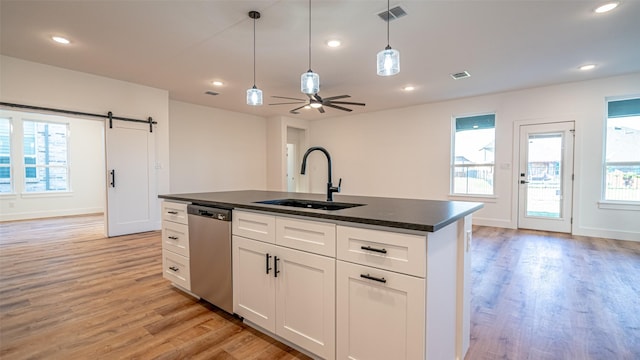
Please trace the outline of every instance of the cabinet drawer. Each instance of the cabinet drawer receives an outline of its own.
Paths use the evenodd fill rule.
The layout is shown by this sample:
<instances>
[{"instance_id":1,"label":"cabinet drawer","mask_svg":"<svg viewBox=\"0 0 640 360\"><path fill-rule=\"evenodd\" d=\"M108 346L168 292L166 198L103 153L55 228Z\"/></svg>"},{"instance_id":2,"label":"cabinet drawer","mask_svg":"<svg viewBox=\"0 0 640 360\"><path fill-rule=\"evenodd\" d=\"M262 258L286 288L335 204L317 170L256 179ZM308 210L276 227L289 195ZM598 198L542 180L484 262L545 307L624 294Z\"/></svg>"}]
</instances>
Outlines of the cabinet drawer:
<instances>
[{"instance_id":1,"label":"cabinet drawer","mask_svg":"<svg viewBox=\"0 0 640 360\"><path fill-rule=\"evenodd\" d=\"M275 243L275 216L271 215L267 215L249 212L237 211L233 211L233 222L232 229L234 235L242 236L248 238L271 243Z\"/></svg>"},{"instance_id":2,"label":"cabinet drawer","mask_svg":"<svg viewBox=\"0 0 640 360\"><path fill-rule=\"evenodd\" d=\"M163 249L163 277L169 280L185 289L190 291L190 267L189 260L186 256L179 255L165 249Z\"/></svg>"},{"instance_id":3,"label":"cabinet drawer","mask_svg":"<svg viewBox=\"0 0 640 360\"><path fill-rule=\"evenodd\" d=\"M181 255L187 257L189 256L189 240L188 225L166 221L162 224L162 240L163 248L170 251Z\"/></svg>"},{"instance_id":4,"label":"cabinet drawer","mask_svg":"<svg viewBox=\"0 0 640 360\"><path fill-rule=\"evenodd\" d=\"M187 204L183 203L179 203L168 201L162 201L162 218L163 220L175 222L183 224L188 224L187 215Z\"/></svg>"},{"instance_id":5,"label":"cabinet drawer","mask_svg":"<svg viewBox=\"0 0 640 360\"><path fill-rule=\"evenodd\" d=\"M346 261L421 277L426 277L426 236L415 235L343 226L337 226L337 258Z\"/></svg>"},{"instance_id":6,"label":"cabinet drawer","mask_svg":"<svg viewBox=\"0 0 640 360\"><path fill-rule=\"evenodd\" d=\"M331 257L335 257L336 224L280 217L276 217L276 244L296 249Z\"/></svg>"}]
</instances>

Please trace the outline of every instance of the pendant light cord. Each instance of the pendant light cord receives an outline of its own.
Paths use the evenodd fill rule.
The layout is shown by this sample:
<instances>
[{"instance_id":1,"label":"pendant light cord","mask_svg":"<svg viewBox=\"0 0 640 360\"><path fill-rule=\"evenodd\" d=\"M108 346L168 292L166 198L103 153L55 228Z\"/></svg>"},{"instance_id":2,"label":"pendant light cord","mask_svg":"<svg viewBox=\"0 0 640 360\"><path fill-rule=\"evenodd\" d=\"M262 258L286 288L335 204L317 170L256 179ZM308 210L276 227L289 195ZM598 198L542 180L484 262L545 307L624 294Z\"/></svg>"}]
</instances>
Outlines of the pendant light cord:
<instances>
[{"instance_id":1,"label":"pendant light cord","mask_svg":"<svg viewBox=\"0 0 640 360\"><path fill-rule=\"evenodd\" d=\"M253 33L253 85L255 89L256 69L256 43L256 19L254 16Z\"/></svg>"},{"instance_id":2,"label":"pendant light cord","mask_svg":"<svg viewBox=\"0 0 640 360\"><path fill-rule=\"evenodd\" d=\"M311 0L309 0L309 71L311 71Z\"/></svg>"},{"instance_id":3,"label":"pendant light cord","mask_svg":"<svg viewBox=\"0 0 640 360\"><path fill-rule=\"evenodd\" d=\"M390 47L389 32L389 24L391 20L390 15L390 0L387 0L388 4L387 21L387 40L388 44L387 47Z\"/></svg>"}]
</instances>

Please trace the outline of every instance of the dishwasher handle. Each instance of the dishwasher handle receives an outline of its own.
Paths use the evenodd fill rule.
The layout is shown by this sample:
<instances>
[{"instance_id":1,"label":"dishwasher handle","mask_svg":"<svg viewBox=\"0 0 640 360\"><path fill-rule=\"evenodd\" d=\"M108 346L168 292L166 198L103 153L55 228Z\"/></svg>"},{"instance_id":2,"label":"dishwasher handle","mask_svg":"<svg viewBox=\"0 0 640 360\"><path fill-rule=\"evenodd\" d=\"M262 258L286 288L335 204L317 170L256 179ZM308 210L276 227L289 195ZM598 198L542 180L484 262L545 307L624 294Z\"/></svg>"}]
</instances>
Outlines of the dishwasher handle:
<instances>
[{"instance_id":1,"label":"dishwasher handle","mask_svg":"<svg viewBox=\"0 0 640 360\"><path fill-rule=\"evenodd\" d=\"M187 205L187 213L190 215L200 216L216 220L225 221L231 221L231 210L193 204Z\"/></svg>"}]
</instances>

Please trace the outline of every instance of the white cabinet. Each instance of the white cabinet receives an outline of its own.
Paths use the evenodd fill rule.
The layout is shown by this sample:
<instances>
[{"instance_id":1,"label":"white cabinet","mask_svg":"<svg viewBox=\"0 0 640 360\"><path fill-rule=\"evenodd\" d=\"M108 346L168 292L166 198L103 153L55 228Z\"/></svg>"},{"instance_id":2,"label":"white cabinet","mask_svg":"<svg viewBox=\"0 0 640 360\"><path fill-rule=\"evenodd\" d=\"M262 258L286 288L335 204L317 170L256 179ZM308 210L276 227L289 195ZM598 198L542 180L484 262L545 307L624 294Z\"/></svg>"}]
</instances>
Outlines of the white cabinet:
<instances>
[{"instance_id":1,"label":"white cabinet","mask_svg":"<svg viewBox=\"0 0 640 360\"><path fill-rule=\"evenodd\" d=\"M460 349L464 329L460 328L459 314L464 305L459 301L458 276L458 224L454 223L436 232L420 235L406 234L344 226L337 226L337 310L337 359L365 359L369 360L404 359L454 359L465 352Z\"/></svg>"},{"instance_id":2,"label":"white cabinet","mask_svg":"<svg viewBox=\"0 0 640 360\"><path fill-rule=\"evenodd\" d=\"M162 204L162 237L163 259L163 277L186 290L190 290L191 285L190 278L189 247L188 217L187 212L187 204L183 203L173 202L164 200Z\"/></svg>"},{"instance_id":3,"label":"white cabinet","mask_svg":"<svg viewBox=\"0 0 640 360\"><path fill-rule=\"evenodd\" d=\"M234 229L240 229L239 234L258 234L256 239L239 236L234 231L233 242L233 270L234 312L243 317L248 321L322 358L331 359L335 358L335 255L330 257L325 254L335 252L335 225L331 224L246 212L234 211ZM321 255L296 249L296 247L321 253Z\"/></svg>"},{"instance_id":4,"label":"white cabinet","mask_svg":"<svg viewBox=\"0 0 640 360\"><path fill-rule=\"evenodd\" d=\"M269 214L234 210L233 267L234 311L248 322L317 356L325 359L382 360L394 359L417 360L463 359L469 342L469 303L470 299L468 241L471 235L471 220L469 216L434 232L401 233L391 229L375 229L329 223Z\"/></svg>"},{"instance_id":5,"label":"white cabinet","mask_svg":"<svg viewBox=\"0 0 640 360\"><path fill-rule=\"evenodd\" d=\"M426 262L426 237L424 236L342 226L338 226L337 233L338 242L337 263L337 359L423 359L425 351L425 336L426 310L425 306L426 286L425 276Z\"/></svg>"},{"instance_id":6,"label":"white cabinet","mask_svg":"<svg viewBox=\"0 0 640 360\"><path fill-rule=\"evenodd\" d=\"M360 359L364 360L383 359L424 359L425 341L424 337L425 321L425 280L420 278L342 261L337 261L337 359Z\"/></svg>"}]
</instances>

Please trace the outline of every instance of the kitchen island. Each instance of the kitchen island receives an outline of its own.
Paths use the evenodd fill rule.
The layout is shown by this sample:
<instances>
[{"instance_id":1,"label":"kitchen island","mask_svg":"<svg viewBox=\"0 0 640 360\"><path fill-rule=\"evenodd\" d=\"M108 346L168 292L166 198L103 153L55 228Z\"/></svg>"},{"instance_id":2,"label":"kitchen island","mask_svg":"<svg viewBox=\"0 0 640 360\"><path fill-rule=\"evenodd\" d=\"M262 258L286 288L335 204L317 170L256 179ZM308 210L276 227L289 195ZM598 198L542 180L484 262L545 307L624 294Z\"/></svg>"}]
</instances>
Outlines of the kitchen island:
<instances>
[{"instance_id":1,"label":"kitchen island","mask_svg":"<svg viewBox=\"0 0 640 360\"><path fill-rule=\"evenodd\" d=\"M310 206L325 202L324 195L251 190L241 191L163 195L163 220L167 220L165 209L169 209L172 217L185 204L196 204L233 210L232 216L233 242L233 310L250 325L317 358L332 359L463 359L469 344L470 268L471 214L483 207L477 203L335 195L334 203L352 206L337 210L297 207L305 201L311 201ZM173 262L170 270L164 269L165 277L172 279L177 266ZM296 204L291 206L267 203L287 198L283 204ZM188 283L175 282L188 290ZM188 270L188 258L184 258L184 265ZM163 224L163 245L166 240Z\"/></svg>"}]
</instances>

